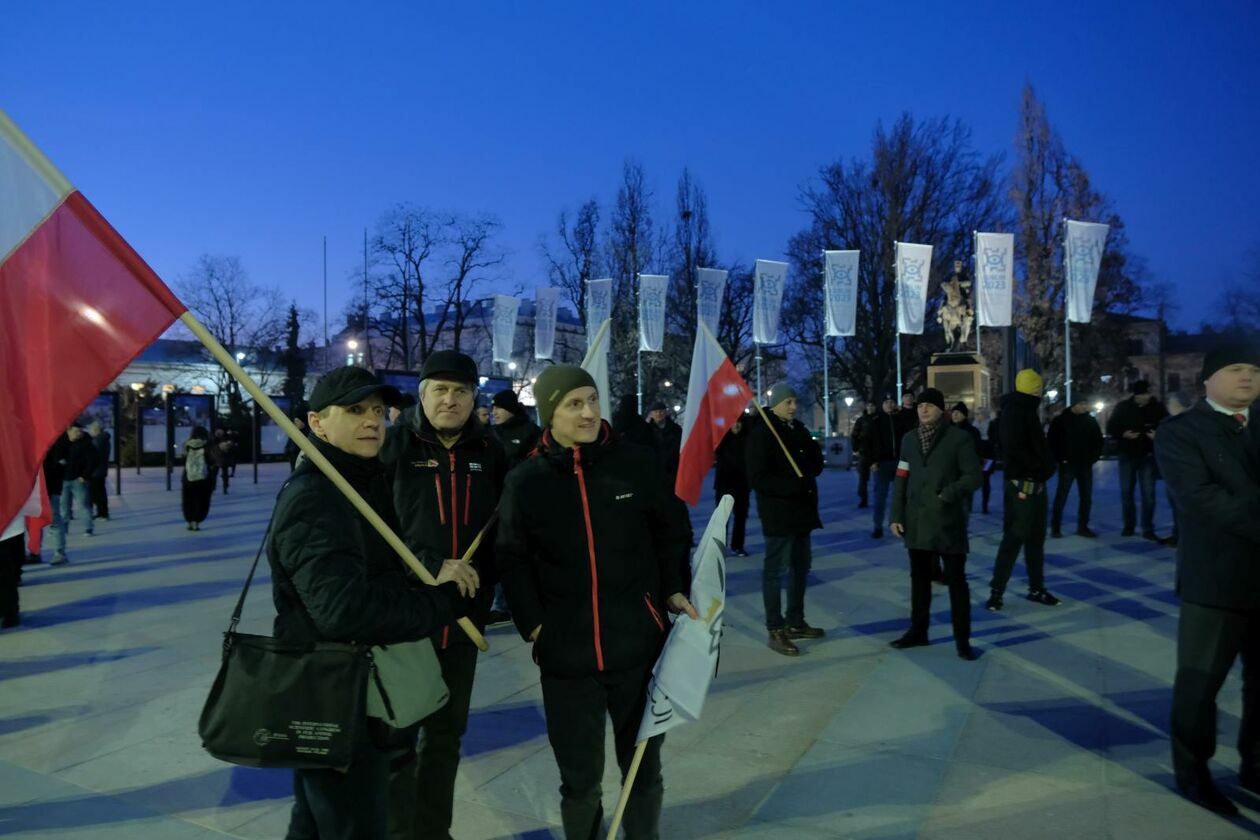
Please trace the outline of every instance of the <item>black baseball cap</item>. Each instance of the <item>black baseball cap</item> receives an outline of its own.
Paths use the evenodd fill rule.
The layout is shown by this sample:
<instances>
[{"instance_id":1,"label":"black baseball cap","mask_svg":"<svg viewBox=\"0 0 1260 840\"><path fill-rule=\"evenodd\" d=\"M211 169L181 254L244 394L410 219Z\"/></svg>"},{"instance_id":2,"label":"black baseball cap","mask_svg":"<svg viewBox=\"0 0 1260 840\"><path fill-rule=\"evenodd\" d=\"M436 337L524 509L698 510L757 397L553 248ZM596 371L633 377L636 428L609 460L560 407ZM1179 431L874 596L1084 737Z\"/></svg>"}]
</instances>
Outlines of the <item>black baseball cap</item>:
<instances>
[{"instance_id":1,"label":"black baseball cap","mask_svg":"<svg viewBox=\"0 0 1260 840\"><path fill-rule=\"evenodd\" d=\"M431 353L425 360L420 371L420 379L441 378L473 385L478 385L479 378L476 362L469 356L461 352L450 350L441 350Z\"/></svg>"},{"instance_id":2,"label":"black baseball cap","mask_svg":"<svg viewBox=\"0 0 1260 840\"><path fill-rule=\"evenodd\" d=\"M350 406L360 402L375 393L379 393L387 406L395 406L401 403L401 393L396 387L383 383L372 373L362 368L354 366L345 366L328 373L317 382L312 391L309 401L309 407L311 411L319 412L330 406Z\"/></svg>"}]
</instances>

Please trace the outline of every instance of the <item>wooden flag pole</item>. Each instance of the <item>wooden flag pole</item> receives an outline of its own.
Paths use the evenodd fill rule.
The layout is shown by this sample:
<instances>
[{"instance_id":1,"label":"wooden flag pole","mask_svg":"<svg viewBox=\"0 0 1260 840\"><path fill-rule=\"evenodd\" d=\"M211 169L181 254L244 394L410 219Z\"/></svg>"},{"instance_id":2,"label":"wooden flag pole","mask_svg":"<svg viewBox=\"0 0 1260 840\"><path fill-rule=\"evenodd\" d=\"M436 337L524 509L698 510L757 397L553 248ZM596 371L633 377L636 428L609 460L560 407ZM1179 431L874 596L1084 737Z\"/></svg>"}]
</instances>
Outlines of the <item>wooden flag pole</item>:
<instances>
[{"instance_id":1,"label":"wooden flag pole","mask_svg":"<svg viewBox=\"0 0 1260 840\"><path fill-rule=\"evenodd\" d=\"M637 773L647 746L650 739L646 739L638 743L629 769L626 778L623 783L620 798L607 835L608 840L615 840L617 832L620 826Z\"/></svg>"},{"instance_id":2,"label":"wooden flag pole","mask_svg":"<svg viewBox=\"0 0 1260 840\"><path fill-rule=\"evenodd\" d=\"M420 580L429 585L436 585L436 579L420 562L414 554L314 445L295 427L291 421L239 365L236 360L190 312L186 312L179 318L212 354L219 363L239 382L258 404L316 466L347 498L352 504L399 555ZM459 619L459 625L481 651L490 649L487 642L470 619L464 617ZM489 527L488 523L474 542L474 548ZM471 556L471 547L464 560Z\"/></svg>"},{"instance_id":3,"label":"wooden flag pole","mask_svg":"<svg viewBox=\"0 0 1260 840\"><path fill-rule=\"evenodd\" d=\"M759 400L754 400L753 403L766 426L779 444L784 454L796 475L799 478L804 477L802 472L791 455L790 452L775 429L772 422L765 412L760 404Z\"/></svg>"}]
</instances>

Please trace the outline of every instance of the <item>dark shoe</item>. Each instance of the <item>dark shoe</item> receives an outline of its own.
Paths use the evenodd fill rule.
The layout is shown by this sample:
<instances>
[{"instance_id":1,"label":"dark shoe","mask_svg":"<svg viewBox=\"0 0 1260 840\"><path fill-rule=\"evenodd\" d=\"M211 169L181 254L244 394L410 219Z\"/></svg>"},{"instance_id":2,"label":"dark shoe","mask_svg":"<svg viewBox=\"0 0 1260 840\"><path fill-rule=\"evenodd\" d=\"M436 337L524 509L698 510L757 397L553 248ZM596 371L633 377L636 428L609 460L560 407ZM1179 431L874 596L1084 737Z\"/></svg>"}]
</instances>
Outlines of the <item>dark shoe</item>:
<instances>
[{"instance_id":1,"label":"dark shoe","mask_svg":"<svg viewBox=\"0 0 1260 840\"><path fill-rule=\"evenodd\" d=\"M1061 529L1057 528L1052 528L1050 535L1053 538L1062 538L1063 536Z\"/></svg>"},{"instance_id":2,"label":"dark shoe","mask_svg":"<svg viewBox=\"0 0 1260 840\"><path fill-rule=\"evenodd\" d=\"M785 630L769 630L768 647L777 653L788 656L796 656L800 655L800 650L787 636Z\"/></svg>"},{"instance_id":3,"label":"dark shoe","mask_svg":"<svg viewBox=\"0 0 1260 840\"><path fill-rule=\"evenodd\" d=\"M783 631L788 639L817 639L825 636L825 631L821 628L813 627L804 622L798 626L788 626Z\"/></svg>"},{"instance_id":4,"label":"dark shoe","mask_svg":"<svg viewBox=\"0 0 1260 840\"><path fill-rule=\"evenodd\" d=\"M870 536L874 539L879 539L883 537L883 529L880 527L875 527Z\"/></svg>"},{"instance_id":5,"label":"dark shoe","mask_svg":"<svg viewBox=\"0 0 1260 840\"><path fill-rule=\"evenodd\" d=\"M1219 791L1207 771L1190 781L1177 780L1177 787L1184 797L1195 804L1208 810L1226 817L1233 817L1238 815L1238 810L1235 804Z\"/></svg>"},{"instance_id":6,"label":"dark shoe","mask_svg":"<svg viewBox=\"0 0 1260 840\"><path fill-rule=\"evenodd\" d=\"M961 644L956 646L957 653L958 657L967 661L975 661L979 656L978 652L968 644Z\"/></svg>"},{"instance_id":7,"label":"dark shoe","mask_svg":"<svg viewBox=\"0 0 1260 840\"><path fill-rule=\"evenodd\" d=\"M487 616L487 626L491 626L500 625L511 621L511 613L505 610L491 610Z\"/></svg>"},{"instance_id":8,"label":"dark shoe","mask_svg":"<svg viewBox=\"0 0 1260 840\"><path fill-rule=\"evenodd\" d=\"M192 524L192 530L196 531L200 531L201 530L199 522L195 522L193 523Z\"/></svg>"},{"instance_id":9,"label":"dark shoe","mask_svg":"<svg viewBox=\"0 0 1260 840\"><path fill-rule=\"evenodd\" d=\"M4 616L0 621L0 629L6 629L18 626L20 623L20 618L19 614L15 613L13 614Z\"/></svg>"},{"instance_id":10,"label":"dark shoe","mask_svg":"<svg viewBox=\"0 0 1260 840\"><path fill-rule=\"evenodd\" d=\"M1086 526L1082 526L1077 528L1076 534L1079 536L1089 538L1097 538L1098 534Z\"/></svg>"},{"instance_id":11,"label":"dark shoe","mask_svg":"<svg viewBox=\"0 0 1260 840\"><path fill-rule=\"evenodd\" d=\"M1030 590L1025 597L1030 601L1047 606L1059 606L1061 601L1043 588L1037 590Z\"/></svg>"},{"instance_id":12,"label":"dark shoe","mask_svg":"<svg viewBox=\"0 0 1260 840\"><path fill-rule=\"evenodd\" d=\"M38 553L28 552L23 565L38 565L42 563L42 558Z\"/></svg>"},{"instance_id":13,"label":"dark shoe","mask_svg":"<svg viewBox=\"0 0 1260 840\"><path fill-rule=\"evenodd\" d=\"M1135 528L1124 528L1121 533L1121 537L1130 537L1134 536L1135 532Z\"/></svg>"},{"instance_id":14,"label":"dark shoe","mask_svg":"<svg viewBox=\"0 0 1260 840\"><path fill-rule=\"evenodd\" d=\"M991 594L985 605L986 610L997 612L1002 610L1003 606L1003 600L1002 593L995 590L991 590Z\"/></svg>"},{"instance_id":15,"label":"dark shoe","mask_svg":"<svg viewBox=\"0 0 1260 840\"><path fill-rule=\"evenodd\" d=\"M930 643L926 634L917 634L912 631L909 631L899 638L889 643L894 649L903 649L921 646L928 646Z\"/></svg>"},{"instance_id":16,"label":"dark shoe","mask_svg":"<svg viewBox=\"0 0 1260 840\"><path fill-rule=\"evenodd\" d=\"M1157 542L1162 542L1161 538L1153 531L1144 531L1142 535L1144 539L1145 539Z\"/></svg>"},{"instance_id":17,"label":"dark shoe","mask_svg":"<svg viewBox=\"0 0 1260 840\"><path fill-rule=\"evenodd\" d=\"M195 530L194 529L193 525L190 521L186 526L186 530L191 531Z\"/></svg>"}]
</instances>

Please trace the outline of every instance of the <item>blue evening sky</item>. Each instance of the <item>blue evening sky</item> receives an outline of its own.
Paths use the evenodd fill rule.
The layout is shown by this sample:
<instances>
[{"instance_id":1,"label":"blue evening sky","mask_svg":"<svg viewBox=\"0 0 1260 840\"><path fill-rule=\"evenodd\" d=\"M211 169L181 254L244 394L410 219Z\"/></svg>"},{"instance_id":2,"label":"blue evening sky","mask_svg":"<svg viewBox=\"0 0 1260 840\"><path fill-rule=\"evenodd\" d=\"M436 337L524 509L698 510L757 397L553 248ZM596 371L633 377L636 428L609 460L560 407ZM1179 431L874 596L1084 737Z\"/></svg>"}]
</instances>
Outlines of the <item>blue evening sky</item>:
<instances>
[{"instance_id":1,"label":"blue evening sky","mask_svg":"<svg viewBox=\"0 0 1260 840\"><path fill-rule=\"evenodd\" d=\"M321 236L329 240L330 315L339 314L350 293L345 279L361 261L362 230L398 200L499 215L511 255L503 287L546 285L537 237L553 228L557 211L593 196L608 205L627 155L645 165L662 219L671 218L675 179L687 165L707 190L718 251L723 258L781 258L788 237L805 224L797 187L835 158L867 154L872 128L908 110L918 117L956 115L972 127L977 148L1011 155L1020 91L1026 80L1035 85L1057 130L1126 219L1133 249L1147 260L1154 278L1175 284L1182 304L1173 324L1190 328L1211 317L1220 285L1246 269L1246 255L1260 244L1260 4L1250 0L1183 2L578 2L140 3L120 2L5 3L0 31L0 104L170 283L203 252L238 255L255 281L277 285L306 307L320 306Z\"/></svg>"}]
</instances>

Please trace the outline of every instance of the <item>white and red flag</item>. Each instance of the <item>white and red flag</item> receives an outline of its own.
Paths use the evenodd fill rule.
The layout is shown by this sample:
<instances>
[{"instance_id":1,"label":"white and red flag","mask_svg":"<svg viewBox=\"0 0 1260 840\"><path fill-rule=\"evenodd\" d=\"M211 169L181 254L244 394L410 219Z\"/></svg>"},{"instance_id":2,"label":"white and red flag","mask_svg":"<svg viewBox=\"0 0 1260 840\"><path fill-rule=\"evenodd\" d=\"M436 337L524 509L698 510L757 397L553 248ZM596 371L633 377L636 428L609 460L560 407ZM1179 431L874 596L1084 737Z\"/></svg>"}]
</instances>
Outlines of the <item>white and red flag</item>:
<instances>
[{"instance_id":1,"label":"white and red flag","mask_svg":"<svg viewBox=\"0 0 1260 840\"><path fill-rule=\"evenodd\" d=\"M699 503L704 478L715 461L715 450L725 434L734 424L753 397L753 393L704 322L698 321L684 416L679 466L675 486L675 495L694 506Z\"/></svg>"},{"instance_id":2,"label":"white and red flag","mask_svg":"<svg viewBox=\"0 0 1260 840\"><path fill-rule=\"evenodd\" d=\"M46 451L93 399L187 309L106 220L34 146L4 112L0 110L0 393L8 399L10 416L0 427L0 452L4 452L4 469L0 471L0 522L11 522L30 498Z\"/></svg>"}]
</instances>

